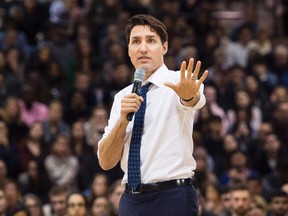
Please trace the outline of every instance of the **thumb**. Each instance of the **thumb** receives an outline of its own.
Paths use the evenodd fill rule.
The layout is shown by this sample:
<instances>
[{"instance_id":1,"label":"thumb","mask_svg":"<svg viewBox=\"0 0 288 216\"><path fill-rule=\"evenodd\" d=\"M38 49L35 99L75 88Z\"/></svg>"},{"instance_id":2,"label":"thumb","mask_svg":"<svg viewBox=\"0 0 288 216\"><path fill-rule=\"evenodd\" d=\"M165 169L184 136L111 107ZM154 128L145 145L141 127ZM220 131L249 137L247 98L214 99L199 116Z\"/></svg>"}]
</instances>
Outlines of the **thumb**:
<instances>
[{"instance_id":1,"label":"thumb","mask_svg":"<svg viewBox=\"0 0 288 216\"><path fill-rule=\"evenodd\" d=\"M170 88L175 91L176 91L176 85L170 82L165 82L164 85Z\"/></svg>"}]
</instances>

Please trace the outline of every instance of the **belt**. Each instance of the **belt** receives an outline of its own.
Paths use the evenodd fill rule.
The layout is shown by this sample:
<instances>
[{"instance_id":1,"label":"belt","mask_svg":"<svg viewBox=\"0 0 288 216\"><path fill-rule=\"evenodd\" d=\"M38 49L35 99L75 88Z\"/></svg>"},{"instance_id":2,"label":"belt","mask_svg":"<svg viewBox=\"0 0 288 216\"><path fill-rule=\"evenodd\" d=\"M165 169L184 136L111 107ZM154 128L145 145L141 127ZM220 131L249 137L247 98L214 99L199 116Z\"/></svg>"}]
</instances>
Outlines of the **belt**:
<instances>
[{"instance_id":1,"label":"belt","mask_svg":"<svg viewBox=\"0 0 288 216\"><path fill-rule=\"evenodd\" d=\"M183 179L171 180L162 182L146 184L140 184L137 190L135 191L132 190L128 185L127 183L125 186L125 191L130 194L138 194L146 192L159 191L163 190L177 187L186 186L192 185L192 179L190 178L186 178L188 179Z\"/></svg>"}]
</instances>

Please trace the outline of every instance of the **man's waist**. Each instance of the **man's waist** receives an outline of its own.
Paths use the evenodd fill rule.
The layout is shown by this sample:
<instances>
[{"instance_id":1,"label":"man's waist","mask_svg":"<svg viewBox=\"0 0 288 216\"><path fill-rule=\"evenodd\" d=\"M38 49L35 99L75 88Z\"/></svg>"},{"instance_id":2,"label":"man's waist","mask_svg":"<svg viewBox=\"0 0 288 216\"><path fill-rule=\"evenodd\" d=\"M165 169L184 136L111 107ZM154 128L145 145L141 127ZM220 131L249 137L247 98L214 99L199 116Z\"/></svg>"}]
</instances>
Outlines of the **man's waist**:
<instances>
[{"instance_id":1,"label":"man's waist","mask_svg":"<svg viewBox=\"0 0 288 216\"><path fill-rule=\"evenodd\" d=\"M129 186L128 184L125 184L125 190L127 193L134 194L138 194L148 192L159 191L177 187L186 186L192 185L192 180L191 178L187 178L185 179L178 179L165 181L161 182L144 184L140 184L137 189L138 190L133 191Z\"/></svg>"}]
</instances>

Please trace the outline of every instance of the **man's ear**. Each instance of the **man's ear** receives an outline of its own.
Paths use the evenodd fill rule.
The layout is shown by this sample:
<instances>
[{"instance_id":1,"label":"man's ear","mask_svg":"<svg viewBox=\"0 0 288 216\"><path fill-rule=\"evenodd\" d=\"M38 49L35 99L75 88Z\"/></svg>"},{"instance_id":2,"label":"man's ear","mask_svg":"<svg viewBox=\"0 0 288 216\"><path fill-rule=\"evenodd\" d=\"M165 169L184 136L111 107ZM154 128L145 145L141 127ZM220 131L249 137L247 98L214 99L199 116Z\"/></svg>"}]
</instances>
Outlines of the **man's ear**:
<instances>
[{"instance_id":1,"label":"man's ear","mask_svg":"<svg viewBox=\"0 0 288 216\"><path fill-rule=\"evenodd\" d=\"M162 46L163 48L163 55L165 55L167 53L168 49L168 42L164 42Z\"/></svg>"}]
</instances>

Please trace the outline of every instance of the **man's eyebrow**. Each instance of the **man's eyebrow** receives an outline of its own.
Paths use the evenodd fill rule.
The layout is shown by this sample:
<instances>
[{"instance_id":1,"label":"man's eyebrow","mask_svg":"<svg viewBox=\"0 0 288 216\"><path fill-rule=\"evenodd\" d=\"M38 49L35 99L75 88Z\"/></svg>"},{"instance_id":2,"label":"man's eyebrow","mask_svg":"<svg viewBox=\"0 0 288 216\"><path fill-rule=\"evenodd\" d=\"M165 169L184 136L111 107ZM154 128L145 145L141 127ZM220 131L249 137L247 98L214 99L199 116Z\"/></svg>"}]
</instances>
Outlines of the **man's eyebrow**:
<instances>
[{"instance_id":1,"label":"man's eyebrow","mask_svg":"<svg viewBox=\"0 0 288 216\"><path fill-rule=\"evenodd\" d=\"M158 36L155 35L149 35L145 36L145 38L154 38ZM131 40L132 39L137 39L142 37L140 36L132 36Z\"/></svg>"}]
</instances>

